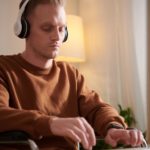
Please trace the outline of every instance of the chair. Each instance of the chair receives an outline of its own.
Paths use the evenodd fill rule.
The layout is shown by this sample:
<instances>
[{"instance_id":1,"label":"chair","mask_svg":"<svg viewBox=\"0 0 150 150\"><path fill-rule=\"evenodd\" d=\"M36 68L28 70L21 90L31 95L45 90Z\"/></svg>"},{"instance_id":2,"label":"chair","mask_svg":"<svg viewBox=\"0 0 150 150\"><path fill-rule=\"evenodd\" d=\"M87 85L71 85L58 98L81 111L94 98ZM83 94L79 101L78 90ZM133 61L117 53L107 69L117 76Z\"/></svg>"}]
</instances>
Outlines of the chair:
<instances>
[{"instance_id":1,"label":"chair","mask_svg":"<svg viewBox=\"0 0 150 150\"><path fill-rule=\"evenodd\" d=\"M25 146L29 148L27 149L34 150L39 150L39 149L35 142L31 139L30 140L30 136L25 132L21 131L7 131L5 132L1 132L0 135L0 146L4 146L3 147L7 146L16 147L14 146L19 147L25 147ZM16 148L21 150L23 148Z\"/></svg>"}]
</instances>

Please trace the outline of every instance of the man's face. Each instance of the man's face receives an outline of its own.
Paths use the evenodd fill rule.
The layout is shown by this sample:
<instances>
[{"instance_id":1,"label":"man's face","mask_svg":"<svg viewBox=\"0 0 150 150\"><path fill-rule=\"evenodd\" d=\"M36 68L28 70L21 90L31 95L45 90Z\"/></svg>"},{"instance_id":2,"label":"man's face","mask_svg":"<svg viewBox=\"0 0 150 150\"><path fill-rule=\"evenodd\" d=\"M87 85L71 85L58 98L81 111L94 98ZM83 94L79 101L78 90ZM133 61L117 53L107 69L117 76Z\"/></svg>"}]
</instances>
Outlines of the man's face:
<instances>
[{"instance_id":1,"label":"man's face","mask_svg":"<svg viewBox=\"0 0 150 150\"><path fill-rule=\"evenodd\" d=\"M66 17L64 9L62 6L57 6L48 4L44 4L42 5L38 5L33 12L29 17L30 29L30 34L28 38L27 39L27 48L29 48L32 53L33 54L38 56L43 57L46 59L52 59L56 57L65 35L66 19Z\"/></svg>"}]
</instances>

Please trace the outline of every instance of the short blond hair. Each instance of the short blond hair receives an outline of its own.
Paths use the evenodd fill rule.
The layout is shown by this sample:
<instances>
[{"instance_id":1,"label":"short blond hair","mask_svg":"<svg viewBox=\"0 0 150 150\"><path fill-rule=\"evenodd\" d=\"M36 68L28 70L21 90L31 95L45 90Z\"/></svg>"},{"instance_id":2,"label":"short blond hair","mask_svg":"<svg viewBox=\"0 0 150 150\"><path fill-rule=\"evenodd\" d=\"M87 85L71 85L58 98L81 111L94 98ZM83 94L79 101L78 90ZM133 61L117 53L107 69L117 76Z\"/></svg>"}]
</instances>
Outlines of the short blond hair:
<instances>
[{"instance_id":1,"label":"short blond hair","mask_svg":"<svg viewBox=\"0 0 150 150\"><path fill-rule=\"evenodd\" d=\"M58 6L56 5L64 6L66 2L66 0L29 0L28 4L27 5L23 14L23 15L26 19L33 11L38 5L43 4L49 4L54 5ZM22 0L20 3L19 8L21 8L21 7L24 3L26 0Z\"/></svg>"}]
</instances>

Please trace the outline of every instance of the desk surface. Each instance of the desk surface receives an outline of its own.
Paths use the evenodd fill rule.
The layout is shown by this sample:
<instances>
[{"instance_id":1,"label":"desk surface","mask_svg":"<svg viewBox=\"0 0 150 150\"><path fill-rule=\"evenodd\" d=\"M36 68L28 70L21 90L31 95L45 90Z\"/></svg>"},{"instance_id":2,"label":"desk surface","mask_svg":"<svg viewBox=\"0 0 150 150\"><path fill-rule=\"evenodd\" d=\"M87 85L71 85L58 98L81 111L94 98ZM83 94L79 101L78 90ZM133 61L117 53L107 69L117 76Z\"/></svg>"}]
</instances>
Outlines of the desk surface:
<instances>
[{"instance_id":1,"label":"desk surface","mask_svg":"<svg viewBox=\"0 0 150 150\"><path fill-rule=\"evenodd\" d=\"M150 148L120 148L118 149L110 149L113 150L150 150Z\"/></svg>"}]
</instances>

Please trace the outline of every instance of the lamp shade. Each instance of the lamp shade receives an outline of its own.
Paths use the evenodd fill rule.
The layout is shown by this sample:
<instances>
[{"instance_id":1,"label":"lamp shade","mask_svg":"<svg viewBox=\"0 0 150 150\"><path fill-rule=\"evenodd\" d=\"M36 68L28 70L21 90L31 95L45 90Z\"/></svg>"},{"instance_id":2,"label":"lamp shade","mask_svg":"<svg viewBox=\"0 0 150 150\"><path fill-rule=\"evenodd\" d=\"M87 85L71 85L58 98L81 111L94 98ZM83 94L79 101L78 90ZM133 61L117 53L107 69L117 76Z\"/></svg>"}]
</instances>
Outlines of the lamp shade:
<instances>
[{"instance_id":1,"label":"lamp shade","mask_svg":"<svg viewBox=\"0 0 150 150\"><path fill-rule=\"evenodd\" d=\"M58 55L57 60L63 61L74 62L81 62L85 61L85 55L84 42L83 27L83 23L81 17L73 15L67 15L67 22L68 36L68 40L64 43L63 44L61 48L59 56Z\"/></svg>"}]
</instances>

